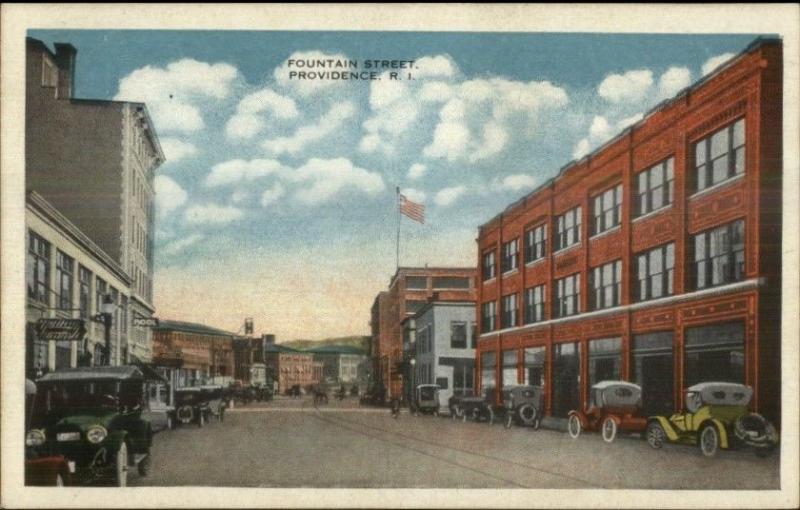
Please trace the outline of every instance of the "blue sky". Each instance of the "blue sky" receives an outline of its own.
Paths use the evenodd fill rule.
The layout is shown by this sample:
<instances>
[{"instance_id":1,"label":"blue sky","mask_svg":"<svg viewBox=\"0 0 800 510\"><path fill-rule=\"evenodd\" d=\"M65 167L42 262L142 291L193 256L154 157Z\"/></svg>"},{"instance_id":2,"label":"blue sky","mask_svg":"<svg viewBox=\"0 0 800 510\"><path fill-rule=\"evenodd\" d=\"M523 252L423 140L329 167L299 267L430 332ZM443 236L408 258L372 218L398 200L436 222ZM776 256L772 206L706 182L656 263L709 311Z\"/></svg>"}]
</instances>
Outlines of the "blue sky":
<instances>
[{"instance_id":1,"label":"blue sky","mask_svg":"<svg viewBox=\"0 0 800 510\"><path fill-rule=\"evenodd\" d=\"M254 317L258 331L277 333L279 340L368 333L369 308L376 293L385 287L395 267L395 186L426 206L425 226L403 219L401 255L402 265L474 265L476 228L577 157L602 144L662 100L671 96L747 46L757 35L650 35L506 33L151 31L46 31L28 33L46 43L71 42L78 50L75 84L77 97L142 101L148 105L168 161L158 170L155 302L159 317L195 321L237 331L243 317ZM416 61L411 80L319 81L289 79L286 64L288 58L394 59Z\"/></svg>"}]
</instances>

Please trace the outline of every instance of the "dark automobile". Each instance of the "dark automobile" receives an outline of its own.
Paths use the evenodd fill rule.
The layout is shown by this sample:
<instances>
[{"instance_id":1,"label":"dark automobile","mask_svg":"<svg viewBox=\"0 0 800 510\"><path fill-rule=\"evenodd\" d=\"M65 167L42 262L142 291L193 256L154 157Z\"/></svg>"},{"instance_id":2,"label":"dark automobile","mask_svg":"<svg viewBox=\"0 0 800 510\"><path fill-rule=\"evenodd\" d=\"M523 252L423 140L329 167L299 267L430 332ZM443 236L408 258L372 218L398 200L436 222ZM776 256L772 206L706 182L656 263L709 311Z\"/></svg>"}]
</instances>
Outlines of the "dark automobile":
<instances>
[{"instance_id":1,"label":"dark automobile","mask_svg":"<svg viewBox=\"0 0 800 510\"><path fill-rule=\"evenodd\" d=\"M212 412L209 403L209 397L208 392L202 390L201 387L183 387L175 390L174 396L176 411L176 417L179 424L184 425L195 423L201 428L207 423Z\"/></svg>"},{"instance_id":2,"label":"dark automobile","mask_svg":"<svg viewBox=\"0 0 800 510\"><path fill-rule=\"evenodd\" d=\"M520 385L522 386L511 386L503 388L503 404L506 420L506 428L510 428L513 422L521 426L530 426L537 430L540 425L544 410L543 403L544 392L542 386L538 386Z\"/></svg>"},{"instance_id":3,"label":"dark automobile","mask_svg":"<svg viewBox=\"0 0 800 510\"><path fill-rule=\"evenodd\" d=\"M137 466L141 476L148 474L153 433L149 422L142 418L142 412L147 404L145 378L140 370L133 366L104 366L100 367L85 367L52 372L39 379L35 404L38 410L26 435L26 445L37 458L60 456L66 460L73 474L72 480L79 484L111 479L118 486L126 486L129 466Z\"/></svg>"},{"instance_id":4,"label":"dark automobile","mask_svg":"<svg viewBox=\"0 0 800 510\"><path fill-rule=\"evenodd\" d=\"M438 385L426 384L416 386L413 405L415 415L419 415L421 413L428 414L439 415L439 392L440 388Z\"/></svg>"},{"instance_id":5,"label":"dark automobile","mask_svg":"<svg viewBox=\"0 0 800 510\"><path fill-rule=\"evenodd\" d=\"M465 422L469 419L476 421L485 421L492 425L495 419L495 402L494 395L495 391L492 387L484 389L484 396L454 396L449 399L448 404L452 419L460 418Z\"/></svg>"},{"instance_id":6,"label":"dark automobile","mask_svg":"<svg viewBox=\"0 0 800 510\"><path fill-rule=\"evenodd\" d=\"M61 455L39 455L35 448L26 446L25 451L25 486L62 486L69 485L71 478L70 468L71 464ZM25 429L28 430L36 412L35 401L37 389L36 384L30 380L26 380L26 414Z\"/></svg>"}]
</instances>

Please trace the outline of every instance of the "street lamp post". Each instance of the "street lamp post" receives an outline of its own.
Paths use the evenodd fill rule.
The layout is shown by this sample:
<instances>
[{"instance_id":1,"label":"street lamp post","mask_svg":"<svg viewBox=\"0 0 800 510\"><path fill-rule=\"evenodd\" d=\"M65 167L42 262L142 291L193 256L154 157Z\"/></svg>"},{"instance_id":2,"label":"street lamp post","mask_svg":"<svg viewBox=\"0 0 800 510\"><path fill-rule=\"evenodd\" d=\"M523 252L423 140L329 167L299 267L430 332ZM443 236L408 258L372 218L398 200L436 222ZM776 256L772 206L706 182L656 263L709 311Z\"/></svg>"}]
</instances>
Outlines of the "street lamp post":
<instances>
[{"instance_id":1,"label":"street lamp post","mask_svg":"<svg viewBox=\"0 0 800 510\"><path fill-rule=\"evenodd\" d=\"M113 315L116 310L117 306L112 299L110 294L105 294L100 308L100 312L92 319L104 325L105 357L106 357L105 364L107 365L111 365L111 328L113 319Z\"/></svg>"}]
</instances>

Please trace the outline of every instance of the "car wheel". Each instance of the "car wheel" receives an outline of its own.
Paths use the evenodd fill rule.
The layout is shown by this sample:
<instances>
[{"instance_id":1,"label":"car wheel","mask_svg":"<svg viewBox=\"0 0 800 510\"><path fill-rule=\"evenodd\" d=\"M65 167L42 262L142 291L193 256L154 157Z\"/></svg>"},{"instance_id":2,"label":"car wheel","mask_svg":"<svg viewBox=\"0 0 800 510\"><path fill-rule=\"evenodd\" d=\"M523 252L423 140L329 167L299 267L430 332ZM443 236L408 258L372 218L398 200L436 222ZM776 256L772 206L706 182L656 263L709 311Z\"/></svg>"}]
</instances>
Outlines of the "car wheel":
<instances>
[{"instance_id":1,"label":"car wheel","mask_svg":"<svg viewBox=\"0 0 800 510\"><path fill-rule=\"evenodd\" d=\"M141 459L137 466L138 474L143 477L149 476L151 465L151 456L148 452L145 457Z\"/></svg>"},{"instance_id":2,"label":"car wheel","mask_svg":"<svg viewBox=\"0 0 800 510\"><path fill-rule=\"evenodd\" d=\"M467 422L468 414L466 411L464 412L463 412L461 416L462 422L466 423Z\"/></svg>"},{"instance_id":3,"label":"car wheel","mask_svg":"<svg viewBox=\"0 0 800 510\"><path fill-rule=\"evenodd\" d=\"M494 424L495 416L494 412L491 408L487 408L487 417L488 423L490 426Z\"/></svg>"},{"instance_id":4,"label":"car wheel","mask_svg":"<svg viewBox=\"0 0 800 510\"><path fill-rule=\"evenodd\" d=\"M513 419L513 415L510 413L506 416L505 427L506 429L510 429L512 425Z\"/></svg>"},{"instance_id":5,"label":"car wheel","mask_svg":"<svg viewBox=\"0 0 800 510\"><path fill-rule=\"evenodd\" d=\"M204 427L205 423L205 414L201 411L199 414L198 419L198 423L200 428Z\"/></svg>"},{"instance_id":6,"label":"car wheel","mask_svg":"<svg viewBox=\"0 0 800 510\"><path fill-rule=\"evenodd\" d=\"M577 415L574 414L569 417L568 424L568 432L570 436L574 439L578 438L581 432L581 424L580 420Z\"/></svg>"},{"instance_id":7,"label":"car wheel","mask_svg":"<svg viewBox=\"0 0 800 510\"><path fill-rule=\"evenodd\" d=\"M646 438L648 443L652 448L657 449L661 449L665 441L666 434L663 428L659 423L654 421L647 425L646 434Z\"/></svg>"},{"instance_id":8,"label":"car wheel","mask_svg":"<svg viewBox=\"0 0 800 510\"><path fill-rule=\"evenodd\" d=\"M536 417L537 413L535 408L530 403L526 403L519 407L517 411L517 416L522 424L528 426L532 425Z\"/></svg>"},{"instance_id":9,"label":"car wheel","mask_svg":"<svg viewBox=\"0 0 800 510\"><path fill-rule=\"evenodd\" d=\"M541 425L541 418L537 411L537 414L533 421L532 426L534 430L539 430L539 429Z\"/></svg>"},{"instance_id":10,"label":"car wheel","mask_svg":"<svg viewBox=\"0 0 800 510\"><path fill-rule=\"evenodd\" d=\"M707 457L713 457L719 448L719 432L714 424L707 424L701 429L699 439L699 444L702 454Z\"/></svg>"},{"instance_id":11,"label":"car wheel","mask_svg":"<svg viewBox=\"0 0 800 510\"><path fill-rule=\"evenodd\" d=\"M612 418L608 417L603 421L602 428L602 434L603 440L607 443L612 443L616 437L617 431L617 424Z\"/></svg>"},{"instance_id":12,"label":"car wheel","mask_svg":"<svg viewBox=\"0 0 800 510\"><path fill-rule=\"evenodd\" d=\"M65 485L64 480L61 474L59 472L56 476L55 482L55 486L60 487L66 486Z\"/></svg>"},{"instance_id":13,"label":"car wheel","mask_svg":"<svg viewBox=\"0 0 800 510\"><path fill-rule=\"evenodd\" d=\"M128 454L127 445L123 442L116 454L115 459L115 485L118 487L127 487L128 463Z\"/></svg>"}]
</instances>

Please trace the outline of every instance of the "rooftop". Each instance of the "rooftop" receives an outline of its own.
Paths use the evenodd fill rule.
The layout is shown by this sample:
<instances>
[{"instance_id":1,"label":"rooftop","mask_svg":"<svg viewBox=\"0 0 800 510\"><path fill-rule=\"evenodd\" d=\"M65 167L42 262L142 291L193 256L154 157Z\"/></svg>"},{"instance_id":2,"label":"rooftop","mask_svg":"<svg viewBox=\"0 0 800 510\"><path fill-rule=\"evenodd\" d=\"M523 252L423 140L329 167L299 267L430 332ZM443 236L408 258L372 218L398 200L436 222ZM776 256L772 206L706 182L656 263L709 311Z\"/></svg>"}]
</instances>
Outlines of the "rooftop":
<instances>
[{"instance_id":1,"label":"rooftop","mask_svg":"<svg viewBox=\"0 0 800 510\"><path fill-rule=\"evenodd\" d=\"M233 337L237 336L236 334L201 324L181 321L167 320L160 320L158 327L153 329L157 331L178 331L199 334L214 336L218 336Z\"/></svg>"},{"instance_id":2,"label":"rooftop","mask_svg":"<svg viewBox=\"0 0 800 510\"><path fill-rule=\"evenodd\" d=\"M318 354L342 354L365 355L366 353L364 349L355 346L345 345L325 345L306 349L301 352L306 352Z\"/></svg>"}]
</instances>

